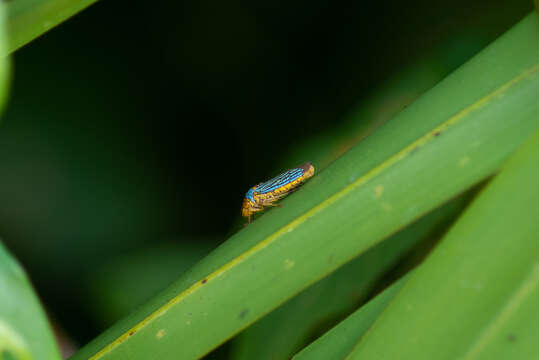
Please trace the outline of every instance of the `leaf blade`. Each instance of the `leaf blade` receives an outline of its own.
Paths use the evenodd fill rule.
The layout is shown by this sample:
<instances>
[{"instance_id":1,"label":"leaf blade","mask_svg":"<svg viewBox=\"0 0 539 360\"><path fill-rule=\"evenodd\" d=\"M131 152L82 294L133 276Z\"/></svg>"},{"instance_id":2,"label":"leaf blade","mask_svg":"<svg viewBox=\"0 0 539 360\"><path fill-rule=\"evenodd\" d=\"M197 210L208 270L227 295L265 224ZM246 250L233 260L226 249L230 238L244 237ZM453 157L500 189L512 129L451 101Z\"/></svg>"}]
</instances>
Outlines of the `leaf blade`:
<instances>
[{"instance_id":1,"label":"leaf blade","mask_svg":"<svg viewBox=\"0 0 539 360\"><path fill-rule=\"evenodd\" d=\"M467 203L466 197L461 197L438 209L379 244L341 268L326 278L318 282L301 293L235 338L230 358L235 360L260 359L289 359L298 351L315 332L319 332L324 324L334 319L341 318L352 311L370 296L380 278L413 250L417 245L437 238L438 233L447 227Z\"/></svg>"},{"instance_id":2,"label":"leaf blade","mask_svg":"<svg viewBox=\"0 0 539 360\"><path fill-rule=\"evenodd\" d=\"M0 354L3 349L17 355L22 359L61 359L60 354L45 315L33 290L24 272L19 265L10 255L0 242L0 291L1 295L0 300Z\"/></svg>"},{"instance_id":3,"label":"leaf blade","mask_svg":"<svg viewBox=\"0 0 539 360\"><path fill-rule=\"evenodd\" d=\"M6 50L8 55L63 22L92 4L97 0L81 0L77 1L71 0L21 0L7 2L8 19L7 24L9 37L8 46Z\"/></svg>"},{"instance_id":4,"label":"leaf blade","mask_svg":"<svg viewBox=\"0 0 539 360\"><path fill-rule=\"evenodd\" d=\"M113 359L134 353L163 358L173 355L191 359L203 355L303 289L336 269L429 211L496 172L504 161L525 138L525 134L537 127L539 50L525 45L539 40L539 20L536 14L531 14L507 34L433 89L389 123L350 151L307 183L299 192L285 199L283 209L271 211L231 238L193 268L162 294L154 298L138 312L125 319L79 352L73 358ZM507 116L519 120L508 125ZM181 339L186 342L178 346L177 339ZM163 331L170 336L158 336Z\"/></svg>"},{"instance_id":5,"label":"leaf blade","mask_svg":"<svg viewBox=\"0 0 539 360\"><path fill-rule=\"evenodd\" d=\"M370 328L377 318L399 292L406 282L408 276L400 279L337 325L297 354L293 358L294 360L337 359L346 357L364 333Z\"/></svg>"},{"instance_id":6,"label":"leaf blade","mask_svg":"<svg viewBox=\"0 0 539 360\"><path fill-rule=\"evenodd\" d=\"M480 359L533 358L539 355L536 344L522 329L538 328L539 320L533 305L539 294L539 245L536 240L539 227L536 216L539 212L539 191L536 186L539 175L539 130L534 137L521 148L498 175L477 198L428 259L415 273L369 334L358 345L348 359L368 358L375 355L377 359L389 359L397 356L401 359L428 359L434 356L438 359ZM519 343L513 342L508 335L516 333L525 340ZM393 340L392 347L383 346L389 333ZM527 352L531 357L514 357ZM422 316L417 316L416 309L421 309Z\"/></svg>"}]
</instances>

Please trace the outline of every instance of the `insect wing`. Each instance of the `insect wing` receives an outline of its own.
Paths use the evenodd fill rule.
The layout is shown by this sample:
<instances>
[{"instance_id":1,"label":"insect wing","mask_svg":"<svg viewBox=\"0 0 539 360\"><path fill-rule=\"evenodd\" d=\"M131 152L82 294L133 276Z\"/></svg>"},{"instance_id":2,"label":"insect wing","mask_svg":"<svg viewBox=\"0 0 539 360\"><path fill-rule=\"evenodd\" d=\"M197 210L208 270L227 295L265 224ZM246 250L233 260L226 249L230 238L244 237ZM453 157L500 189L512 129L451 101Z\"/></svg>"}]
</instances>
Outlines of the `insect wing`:
<instances>
[{"instance_id":1,"label":"insect wing","mask_svg":"<svg viewBox=\"0 0 539 360\"><path fill-rule=\"evenodd\" d=\"M302 168L295 168L287 171L272 179L262 183L256 187L255 191L258 193L263 194L267 193L286 185L291 182L297 179L303 175L304 171Z\"/></svg>"}]
</instances>

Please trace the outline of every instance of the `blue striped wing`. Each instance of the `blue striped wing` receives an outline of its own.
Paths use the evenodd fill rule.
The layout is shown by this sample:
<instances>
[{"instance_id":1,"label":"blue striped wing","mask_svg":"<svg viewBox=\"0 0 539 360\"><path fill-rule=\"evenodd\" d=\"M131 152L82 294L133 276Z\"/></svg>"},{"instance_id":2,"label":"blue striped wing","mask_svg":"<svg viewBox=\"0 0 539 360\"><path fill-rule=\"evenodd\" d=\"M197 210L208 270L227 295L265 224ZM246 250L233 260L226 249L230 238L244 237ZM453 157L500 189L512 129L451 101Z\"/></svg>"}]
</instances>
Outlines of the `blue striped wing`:
<instances>
[{"instance_id":1,"label":"blue striped wing","mask_svg":"<svg viewBox=\"0 0 539 360\"><path fill-rule=\"evenodd\" d=\"M263 194L270 192L291 182L297 179L302 176L305 170L301 168L295 168L287 171L272 179L262 183L256 187L254 191L258 193Z\"/></svg>"}]
</instances>

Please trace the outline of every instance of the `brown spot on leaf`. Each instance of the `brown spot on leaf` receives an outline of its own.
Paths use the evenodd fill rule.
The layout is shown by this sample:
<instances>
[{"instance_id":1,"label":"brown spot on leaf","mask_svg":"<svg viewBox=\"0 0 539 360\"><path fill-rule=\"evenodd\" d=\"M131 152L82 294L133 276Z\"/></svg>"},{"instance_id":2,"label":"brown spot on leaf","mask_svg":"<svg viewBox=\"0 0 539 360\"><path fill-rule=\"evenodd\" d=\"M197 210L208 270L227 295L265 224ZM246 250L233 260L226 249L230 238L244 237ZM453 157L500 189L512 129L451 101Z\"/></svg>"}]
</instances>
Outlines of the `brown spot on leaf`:
<instances>
[{"instance_id":1,"label":"brown spot on leaf","mask_svg":"<svg viewBox=\"0 0 539 360\"><path fill-rule=\"evenodd\" d=\"M205 284L207 281L207 279L204 279L200 282L203 284Z\"/></svg>"}]
</instances>

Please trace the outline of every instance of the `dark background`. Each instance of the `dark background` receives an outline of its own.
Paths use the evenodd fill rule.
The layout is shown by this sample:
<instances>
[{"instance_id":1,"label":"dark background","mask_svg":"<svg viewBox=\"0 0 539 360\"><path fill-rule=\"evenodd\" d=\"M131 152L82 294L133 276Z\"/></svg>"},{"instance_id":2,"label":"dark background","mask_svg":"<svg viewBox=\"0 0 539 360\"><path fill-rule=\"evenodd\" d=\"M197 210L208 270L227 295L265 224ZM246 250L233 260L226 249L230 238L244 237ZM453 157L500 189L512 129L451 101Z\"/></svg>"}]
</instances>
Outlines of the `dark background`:
<instances>
[{"instance_id":1,"label":"dark background","mask_svg":"<svg viewBox=\"0 0 539 360\"><path fill-rule=\"evenodd\" d=\"M325 0L254 2L227 1L99 2L15 53L11 99L0 126L0 236L26 269L52 319L78 343L84 344L215 246L241 227L240 203L247 188L298 163L316 159L316 149L342 144L342 152L360 138L351 133L376 116L389 117L487 45L528 13L532 7L531 1L468 1L438 2L429 1L339 2ZM408 95L392 101L392 91L397 87ZM372 110L366 116L353 116L367 107ZM322 169L339 151L326 162L315 164ZM152 280L152 274L159 274L160 282ZM385 95L385 104L376 100ZM429 75L421 81L417 74Z\"/></svg>"}]
</instances>

